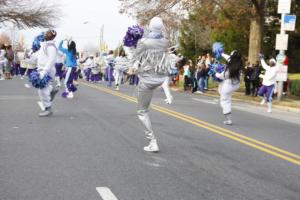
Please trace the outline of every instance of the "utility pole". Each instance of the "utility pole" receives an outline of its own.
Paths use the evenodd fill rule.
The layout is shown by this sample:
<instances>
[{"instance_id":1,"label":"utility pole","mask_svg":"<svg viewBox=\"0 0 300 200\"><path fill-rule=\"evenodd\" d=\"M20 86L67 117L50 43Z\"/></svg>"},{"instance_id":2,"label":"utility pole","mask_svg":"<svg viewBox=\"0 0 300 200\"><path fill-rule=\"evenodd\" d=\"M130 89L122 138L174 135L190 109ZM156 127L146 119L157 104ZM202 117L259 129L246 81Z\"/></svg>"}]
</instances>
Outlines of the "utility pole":
<instances>
[{"instance_id":1,"label":"utility pole","mask_svg":"<svg viewBox=\"0 0 300 200\"><path fill-rule=\"evenodd\" d=\"M102 25L100 29L100 58L102 58L103 50L102 52L104 37L104 25Z\"/></svg>"},{"instance_id":2,"label":"utility pole","mask_svg":"<svg viewBox=\"0 0 300 200\"><path fill-rule=\"evenodd\" d=\"M282 99L283 89L283 84L286 80L287 82L288 74L288 66L285 66L284 63L286 57L285 52L288 48L288 36L285 31L291 31L295 30L296 18L296 16L292 15L286 15L290 13L291 7L291 0L279 0L278 3L278 14L281 14L281 29L280 34L277 34L276 39L276 50L279 50L279 53L276 58L279 69L277 76L278 86L277 97L279 101Z\"/></svg>"}]
</instances>

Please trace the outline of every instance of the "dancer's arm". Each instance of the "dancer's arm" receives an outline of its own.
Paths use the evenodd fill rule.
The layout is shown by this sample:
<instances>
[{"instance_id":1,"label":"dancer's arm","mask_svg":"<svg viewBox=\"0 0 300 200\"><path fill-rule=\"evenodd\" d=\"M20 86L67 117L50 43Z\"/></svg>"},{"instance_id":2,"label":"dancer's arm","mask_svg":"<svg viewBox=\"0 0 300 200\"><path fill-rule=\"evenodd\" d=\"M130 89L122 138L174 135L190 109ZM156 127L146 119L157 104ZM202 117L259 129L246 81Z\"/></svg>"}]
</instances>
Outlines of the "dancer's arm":
<instances>
[{"instance_id":1,"label":"dancer's arm","mask_svg":"<svg viewBox=\"0 0 300 200\"><path fill-rule=\"evenodd\" d=\"M64 40L62 40L59 45L59 51L64 52L62 53L67 54L68 50L67 49L63 47Z\"/></svg>"},{"instance_id":2,"label":"dancer's arm","mask_svg":"<svg viewBox=\"0 0 300 200\"><path fill-rule=\"evenodd\" d=\"M261 62L263 69L268 70L270 69L270 67L265 61L262 57L261 59Z\"/></svg>"},{"instance_id":3,"label":"dancer's arm","mask_svg":"<svg viewBox=\"0 0 300 200\"><path fill-rule=\"evenodd\" d=\"M225 71L221 73L216 73L215 75L218 79L225 80Z\"/></svg>"},{"instance_id":4,"label":"dancer's arm","mask_svg":"<svg viewBox=\"0 0 300 200\"><path fill-rule=\"evenodd\" d=\"M227 62L230 58L230 55L223 53L222 52L222 56Z\"/></svg>"}]
</instances>

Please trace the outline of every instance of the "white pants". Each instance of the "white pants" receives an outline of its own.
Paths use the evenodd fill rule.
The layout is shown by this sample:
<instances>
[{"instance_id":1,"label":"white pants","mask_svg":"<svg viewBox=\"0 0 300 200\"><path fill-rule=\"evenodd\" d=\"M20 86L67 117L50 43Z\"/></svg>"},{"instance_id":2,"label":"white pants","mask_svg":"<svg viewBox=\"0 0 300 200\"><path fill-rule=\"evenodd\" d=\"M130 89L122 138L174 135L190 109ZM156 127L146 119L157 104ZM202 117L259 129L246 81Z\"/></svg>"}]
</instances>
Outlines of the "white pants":
<instances>
[{"instance_id":1,"label":"white pants","mask_svg":"<svg viewBox=\"0 0 300 200\"><path fill-rule=\"evenodd\" d=\"M38 93L40 100L45 108L53 106L52 105L51 98L50 94L53 89L52 83L54 82L52 81L50 81L47 87L46 87L42 89L38 89ZM56 69L55 68L51 68L48 73L52 78L53 79L54 79L56 71Z\"/></svg>"},{"instance_id":2,"label":"white pants","mask_svg":"<svg viewBox=\"0 0 300 200\"><path fill-rule=\"evenodd\" d=\"M219 85L220 100L220 104L223 110L223 115L230 114L232 110L231 106L232 98L233 91L234 92L239 89L240 85L239 83L235 84L232 84L231 81L225 81Z\"/></svg>"},{"instance_id":3,"label":"white pants","mask_svg":"<svg viewBox=\"0 0 300 200\"><path fill-rule=\"evenodd\" d=\"M138 87L138 109L137 114L139 119L142 123L144 126L146 130L145 129L146 138L150 140L155 139L157 139L156 138L153 131L151 121L149 115L149 106L150 106L154 90L158 87L162 85L165 80L165 77L158 77L154 76L154 77L149 76L145 79L140 77L140 81Z\"/></svg>"},{"instance_id":4,"label":"white pants","mask_svg":"<svg viewBox=\"0 0 300 200\"><path fill-rule=\"evenodd\" d=\"M115 81L115 85L121 85L122 80L123 76L123 72L119 70L116 69L114 72Z\"/></svg>"},{"instance_id":5,"label":"white pants","mask_svg":"<svg viewBox=\"0 0 300 200\"><path fill-rule=\"evenodd\" d=\"M170 100L173 98L171 94L169 86L170 82L170 78L168 77L167 77L161 86L163 89L167 99Z\"/></svg>"},{"instance_id":6,"label":"white pants","mask_svg":"<svg viewBox=\"0 0 300 200\"><path fill-rule=\"evenodd\" d=\"M50 82L49 85L46 87L42 89L39 89L38 92L39 97L42 103L45 108L50 107L51 107L52 104L50 94L53 88L52 84Z\"/></svg>"},{"instance_id":7,"label":"white pants","mask_svg":"<svg viewBox=\"0 0 300 200\"><path fill-rule=\"evenodd\" d=\"M70 91L68 89L68 85L67 84L71 75L72 69L73 68L69 67L68 66L67 71L64 82L65 90L68 94Z\"/></svg>"}]
</instances>

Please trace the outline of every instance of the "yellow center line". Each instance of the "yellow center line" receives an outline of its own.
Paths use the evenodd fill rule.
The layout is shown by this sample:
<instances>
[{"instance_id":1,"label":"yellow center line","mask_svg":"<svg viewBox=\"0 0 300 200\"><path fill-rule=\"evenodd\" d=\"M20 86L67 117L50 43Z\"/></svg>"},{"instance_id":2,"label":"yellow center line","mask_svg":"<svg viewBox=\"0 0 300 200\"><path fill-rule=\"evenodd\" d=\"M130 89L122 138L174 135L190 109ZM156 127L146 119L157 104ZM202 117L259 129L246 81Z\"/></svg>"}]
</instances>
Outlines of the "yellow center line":
<instances>
[{"instance_id":1,"label":"yellow center line","mask_svg":"<svg viewBox=\"0 0 300 200\"><path fill-rule=\"evenodd\" d=\"M264 152L274 156L290 162L300 166L300 155L295 154L260 141L254 139L238 133L225 129L193 117L159 106L152 103L152 109L181 120L197 126L208 130L215 133L231 139L246 145ZM130 102L137 103L137 99L131 96L118 92L99 86L92 85L82 82L81 84L112 95L125 99Z\"/></svg>"}]
</instances>

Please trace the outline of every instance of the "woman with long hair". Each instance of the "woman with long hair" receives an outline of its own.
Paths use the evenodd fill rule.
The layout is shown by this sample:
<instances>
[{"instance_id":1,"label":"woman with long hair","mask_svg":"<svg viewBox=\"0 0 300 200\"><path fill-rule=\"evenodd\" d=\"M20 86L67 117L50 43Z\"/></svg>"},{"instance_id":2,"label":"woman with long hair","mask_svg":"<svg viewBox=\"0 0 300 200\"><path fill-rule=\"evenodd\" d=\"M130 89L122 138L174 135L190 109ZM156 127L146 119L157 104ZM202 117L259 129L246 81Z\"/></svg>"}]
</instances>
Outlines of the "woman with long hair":
<instances>
[{"instance_id":1,"label":"woman with long hair","mask_svg":"<svg viewBox=\"0 0 300 200\"><path fill-rule=\"evenodd\" d=\"M114 72L115 82L116 90L119 90L119 88L122 82L124 70L125 69L128 62L128 59L124 50L121 50L118 57L116 59L115 71Z\"/></svg>"},{"instance_id":2,"label":"woman with long hair","mask_svg":"<svg viewBox=\"0 0 300 200\"><path fill-rule=\"evenodd\" d=\"M231 110L232 96L233 92L237 91L239 89L240 85L240 73L243 67L243 62L241 54L237 51L233 51L230 56L223 53L222 56L228 61L227 65L222 73L218 73L217 72L216 77L222 80L222 81L219 86L220 99L220 103L223 110L223 114L224 114L226 119L224 122L225 125L232 125L232 120L231 116L232 108Z\"/></svg>"},{"instance_id":3,"label":"woman with long hair","mask_svg":"<svg viewBox=\"0 0 300 200\"><path fill-rule=\"evenodd\" d=\"M64 48L63 45L65 40L64 40L60 42L59 46L59 50L65 54L66 58L65 64L67 69L67 72L65 78L65 83L64 81L65 87L65 91L62 96L66 98L74 98L74 94L73 94L77 89L73 82L75 77L75 74L77 70L77 56L76 43L73 41L68 41L67 48Z\"/></svg>"}]
</instances>

